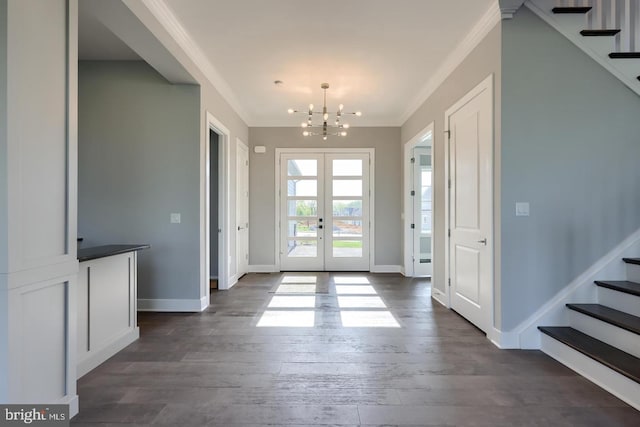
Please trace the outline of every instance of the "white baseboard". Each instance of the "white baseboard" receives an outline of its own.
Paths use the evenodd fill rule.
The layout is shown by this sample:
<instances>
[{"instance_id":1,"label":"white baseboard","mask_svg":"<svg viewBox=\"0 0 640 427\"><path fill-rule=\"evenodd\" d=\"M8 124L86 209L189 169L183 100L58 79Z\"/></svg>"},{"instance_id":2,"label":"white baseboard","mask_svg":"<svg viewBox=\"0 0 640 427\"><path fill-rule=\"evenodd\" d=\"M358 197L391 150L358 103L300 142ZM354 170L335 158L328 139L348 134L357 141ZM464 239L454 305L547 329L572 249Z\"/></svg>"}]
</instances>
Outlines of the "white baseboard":
<instances>
[{"instance_id":1,"label":"white baseboard","mask_svg":"<svg viewBox=\"0 0 640 427\"><path fill-rule=\"evenodd\" d=\"M249 265L247 270L251 273L266 273L279 272L279 270L276 265Z\"/></svg>"},{"instance_id":2,"label":"white baseboard","mask_svg":"<svg viewBox=\"0 0 640 427\"><path fill-rule=\"evenodd\" d=\"M494 327L487 334L487 338L497 347L501 349L516 349L520 348L520 345L518 335L512 332L503 332L499 330Z\"/></svg>"},{"instance_id":3,"label":"white baseboard","mask_svg":"<svg viewBox=\"0 0 640 427\"><path fill-rule=\"evenodd\" d=\"M403 270L401 265L375 265L371 267L370 272L373 273L402 273Z\"/></svg>"},{"instance_id":4,"label":"white baseboard","mask_svg":"<svg viewBox=\"0 0 640 427\"><path fill-rule=\"evenodd\" d=\"M518 326L507 334L516 336L520 344L514 348L531 349L539 349L541 344L540 339L541 334L538 330L537 326L554 326L567 325L569 321L567 310L565 306L568 303L596 303L598 299L598 290L593 281L600 280L625 280L626 275L625 266L622 260L623 257L630 257L640 253L640 229L638 229L576 278Z\"/></svg>"},{"instance_id":5,"label":"white baseboard","mask_svg":"<svg viewBox=\"0 0 640 427\"><path fill-rule=\"evenodd\" d=\"M60 404L64 404L69 406L69 417L72 418L79 413L79 399L77 393L76 395L70 396L66 396L58 402L56 403Z\"/></svg>"},{"instance_id":6,"label":"white baseboard","mask_svg":"<svg viewBox=\"0 0 640 427\"><path fill-rule=\"evenodd\" d=\"M630 405L640 411L640 384L635 382L600 363L571 348L549 336L542 334L541 345L542 351L563 364L586 378Z\"/></svg>"},{"instance_id":7,"label":"white baseboard","mask_svg":"<svg viewBox=\"0 0 640 427\"><path fill-rule=\"evenodd\" d=\"M199 299L138 299L137 301L138 311L165 312L201 312L205 303L208 307L208 302L206 296Z\"/></svg>"},{"instance_id":8,"label":"white baseboard","mask_svg":"<svg viewBox=\"0 0 640 427\"><path fill-rule=\"evenodd\" d=\"M441 291L433 287L433 284L432 287L432 298L443 306L447 308L449 308L448 304L447 303L447 295Z\"/></svg>"},{"instance_id":9,"label":"white baseboard","mask_svg":"<svg viewBox=\"0 0 640 427\"><path fill-rule=\"evenodd\" d=\"M139 328L135 327L134 329L128 331L102 348L95 350L92 349L92 354L82 360L78 360L77 367L77 379L79 379L86 374L110 358L124 348L138 339L140 335Z\"/></svg>"},{"instance_id":10,"label":"white baseboard","mask_svg":"<svg viewBox=\"0 0 640 427\"><path fill-rule=\"evenodd\" d=\"M210 299L205 294L200 300L200 310L201 312L205 310L210 304Z\"/></svg>"}]
</instances>

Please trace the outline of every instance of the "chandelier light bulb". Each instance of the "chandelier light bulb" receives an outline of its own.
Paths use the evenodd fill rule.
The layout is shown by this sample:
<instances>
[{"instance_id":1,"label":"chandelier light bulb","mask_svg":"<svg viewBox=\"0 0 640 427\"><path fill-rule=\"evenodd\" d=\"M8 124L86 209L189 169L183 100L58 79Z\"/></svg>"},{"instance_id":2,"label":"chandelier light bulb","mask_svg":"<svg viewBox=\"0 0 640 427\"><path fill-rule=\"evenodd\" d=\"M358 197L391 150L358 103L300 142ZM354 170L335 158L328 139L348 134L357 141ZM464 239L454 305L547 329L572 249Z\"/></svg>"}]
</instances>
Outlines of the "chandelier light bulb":
<instances>
[{"instance_id":1,"label":"chandelier light bulb","mask_svg":"<svg viewBox=\"0 0 640 427\"><path fill-rule=\"evenodd\" d=\"M301 127L304 128L308 127L308 123L304 122L302 124L301 122Z\"/></svg>"},{"instance_id":2,"label":"chandelier light bulb","mask_svg":"<svg viewBox=\"0 0 640 427\"><path fill-rule=\"evenodd\" d=\"M339 134L342 136L347 136L347 132L345 131L343 131Z\"/></svg>"},{"instance_id":3,"label":"chandelier light bulb","mask_svg":"<svg viewBox=\"0 0 640 427\"><path fill-rule=\"evenodd\" d=\"M308 131L304 131L303 134L304 137L309 136L309 132Z\"/></svg>"},{"instance_id":4,"label":"chandelier light bulb","mask_svg":"<svg viewBox=\"0 0 640 427\"><path fill-rule=\"evenodd\" d=\"M343 103L342 105L341 103L338 108L339 112L343 112L342 111L344 107Z\"/></svg>"},{"instance_id":5,"label":"chandelier light bulb","mask_svg":"<svg viewBox=\"0 0 640 427\"><path fill-rule=\"evenodd\" d=\"M327 140L327 136L323 136L323 140L327 141L325 140Z\"/></svg>"},{"instance_id":6,"label":"chandelier light bulb","mask_svg":"<svg viewBox=\"0 0 640 427\"><path fill-rule=\"evenodd\" d=\"M313 111L314 107L314 106L313 104L309 104L309 111Z\"/></svg>"},{"instance_id":7,"label":"chandelier light bulb","mask_svg":"<svg viewBox=\"0 0 640 427\"><path fill-rule=\"evenodd\" d=\"M288 114L292 114L296 111L293 109L289 108L288 110Z\"/></svg>"},{"instance_id":8,"label":"chandelier light bulb","mask_svg":"<svg viewBox=\"0 0 640 427\"><path fill-rule=\"evenodd\" d=\"M329 114L328 113L324 113L323 116L324 121L327 121L329 117Z\"/></svg>"},{"instance_id":9,"label":"chandelier light bulb","mask_svg":"<svg viewBox=\"0 0 640 427\"><path fill-rule=\"evenodd\" d=\"M360 111L358 111L354 114L359 117L362 116L362 112Z\"/></svg>"},{"instance_id":10,"label":"chandelier light bulb","mask_svg":"<svg viewBox=\"0 0 640 427\"><path fill-rule=\"evenodd\" d=\"M351 126L347 123L345 123L341 126L345 129L347 129Z\"/></svg>"}]
</instances>

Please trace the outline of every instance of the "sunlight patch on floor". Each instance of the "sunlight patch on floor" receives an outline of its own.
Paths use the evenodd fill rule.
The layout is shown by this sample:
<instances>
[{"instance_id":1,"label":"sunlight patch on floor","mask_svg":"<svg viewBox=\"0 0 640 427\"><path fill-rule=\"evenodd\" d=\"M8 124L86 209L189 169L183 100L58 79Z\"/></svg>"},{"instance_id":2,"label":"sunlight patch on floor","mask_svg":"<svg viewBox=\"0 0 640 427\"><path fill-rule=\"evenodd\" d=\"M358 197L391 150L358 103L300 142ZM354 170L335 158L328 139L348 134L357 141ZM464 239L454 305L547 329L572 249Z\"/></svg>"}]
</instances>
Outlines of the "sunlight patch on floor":
<instances>
[{"instance_id":1,"label":"sunlight patch on floor","mask_svg":"<svg viewBox=\"0 0 640 427\"><path fill-rule=\"evenodd\" d=\"M388 311L359 311L341 311L340 314L343 327L361 327L384 328L399 328L400 326L392 314Z\"/></svg>"},{"instance_id":2,"label":"sunlight patch on floor","mask_svg":"<svg viewBox=\"0 0 640 427\"><path fill-rule=\"evenodd\" d=\"M268 308L315 308L316 304L316 296L274 296L269 303Z\"/></svg>"},{"instance_id":3,"label":"sunlight patch on floor","mask_svg":"<svg viewBox=\"0 0 640 427\"><path fill-rule=\"evenodd\" d=\"M377 295L377 293L373 287L369 285L359 285L355 286L349 285L336 285L336 293L339 295Z\"/></svg>"},{"instance_id":4,"label":"sunlight patch on floor","mask_svg":"<svg viewBox=\"0 0 640 427\"><path fill-rule=\"evenodd\" d=\"M333 278L333 281L336 285L341 284L368 284L370 283L367 277L363 276L337 276Z\"/></svg>"},{"instance_id":5,"label":"sunlight patch on floor","mask_svg":"<svg viewBox=\"0 0 640 427\"><path fill-rule=\"evenodd\" d=\"M379 296L337 296L339 308L387 308L386 305Z\"/></svg>"},{"instance_id":6,"label":"sunlight patch on floor","mask_svg":"<svg viewBox=\"0 0 640 427\"><path fill-rule=\"evenodd\" d=\"M276 311L265 311L262 316L257 325L257 327L314 327L315 323L315 311L288 311L278 310Z\"/></svg>"}]
</instances>

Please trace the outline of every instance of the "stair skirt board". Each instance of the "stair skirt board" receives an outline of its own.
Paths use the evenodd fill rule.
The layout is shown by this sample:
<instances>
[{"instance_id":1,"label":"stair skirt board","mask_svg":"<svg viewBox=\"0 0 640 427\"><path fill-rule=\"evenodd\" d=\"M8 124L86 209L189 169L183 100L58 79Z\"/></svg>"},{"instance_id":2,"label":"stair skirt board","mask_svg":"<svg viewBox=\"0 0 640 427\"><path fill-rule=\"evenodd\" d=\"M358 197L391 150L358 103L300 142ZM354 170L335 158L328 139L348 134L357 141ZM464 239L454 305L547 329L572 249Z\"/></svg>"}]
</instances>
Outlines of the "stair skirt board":
<instances>
[{"instance_id":1,"label":"stair skirt board","mask_svg":"<svg viewBox=\"0 0 640 427\"><path fill-rule=\"evenodd\" d=\"M597 292L599 304L636 316L640 317L640 297L598 286Z\"/></svg>"},{"instance_id":2,"label":"stair skirt board","mask_svg":"<svg viewBox=\"0 0 640 427\"><path fill-rule=\"evenodd\" d=\"M626 264L627 274L627 280L633 282L640 283L640 265L628 263Z\"/></svg>"},{"instance_id":3,"label":"stair skirt board","mask_svg":"<svg viewBox=\"0 0 640 427\"><path fill-rule=\"evenodd\" d=\"M573 310L569 310L569 322L570 326L594 338L619 349L636 357L640 358L640 335L634 333L592 317Z\"/></svg>"},{"instance_id":4,"label":"stair skirt board","mask_svg":"<svg viewBox=\"0 0 640 427\"><path fill-rule=\"evenodd\" d=\"M640 411L640 384L588 357L555 339L545 334L541 334L541 349L543 352L612 394L636 409Z\"/></svg>"}]
</instances>

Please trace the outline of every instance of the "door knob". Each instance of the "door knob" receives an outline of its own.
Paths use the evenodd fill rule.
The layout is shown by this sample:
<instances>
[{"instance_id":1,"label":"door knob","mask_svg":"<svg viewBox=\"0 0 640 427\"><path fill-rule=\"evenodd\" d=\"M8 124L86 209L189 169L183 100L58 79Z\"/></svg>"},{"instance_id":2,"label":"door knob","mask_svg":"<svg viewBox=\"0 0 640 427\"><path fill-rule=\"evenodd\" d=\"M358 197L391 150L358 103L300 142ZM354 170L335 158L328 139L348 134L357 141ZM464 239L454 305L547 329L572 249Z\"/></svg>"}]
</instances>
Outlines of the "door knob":
<instances>
[{"instance_id":1,"label":"door knob","mask_svg":"<svg viewBox=\"0 0 640 427\"><path fill-rule=\"evenodd\" d=\"M323 225L319 225L318 227L319 229L323 229Z\"/></svg>"},{"instance_id":2,"label":"door knob","mask_svg":"<svg viewBox=\"0 0 640 427\"><path fill-rule=\"evenodd\" d=\"M487 244L487 239L485 238L483 239L478 241L478 243L481 243L486 246Z\"/></svg>"}]
</instances>

